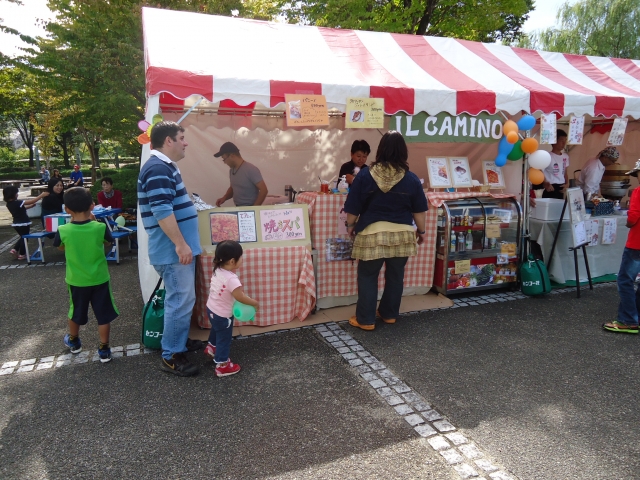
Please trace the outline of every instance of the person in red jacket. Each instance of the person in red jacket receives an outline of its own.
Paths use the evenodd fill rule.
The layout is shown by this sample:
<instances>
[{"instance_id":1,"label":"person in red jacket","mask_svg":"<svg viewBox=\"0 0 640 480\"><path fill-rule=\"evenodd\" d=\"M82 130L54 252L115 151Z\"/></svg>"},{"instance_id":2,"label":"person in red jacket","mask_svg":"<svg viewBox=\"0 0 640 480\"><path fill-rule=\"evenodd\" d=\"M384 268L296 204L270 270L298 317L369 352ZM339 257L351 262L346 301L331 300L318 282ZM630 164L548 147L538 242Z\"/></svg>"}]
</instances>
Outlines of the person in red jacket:
<instances>
[{"instance_id":1,"label":"person in red jacket","mask_svg":"<svg viewBox=\"0 0 640 480\"><path fill-rule=\"evenodd\" d=\"M626 226L630 229L624 250L617 280L620 301L618 309L617 319L602 325L605 330L616 332L631 333L638 334L639 328L640 290L635 291L634 284L637 276L640 272L640 188L636 188L632 194L629 207ZM637 177L640 170L640 160L638 160L634 169L625 174Z\"/></svg>"},{"instance_id":2,"label":"person in red jacket","mask_svg":"<svg viewBox=\"0 0 640 480\"><path fill-rule=\"evenodd\" d=\"M118 190L113 189L113 180L109 177L105 177L101 179L102 191L98 193L98 204L106 208L108 207L117 208L122 208L122 193Z\"/></svg>"}]
</instances>

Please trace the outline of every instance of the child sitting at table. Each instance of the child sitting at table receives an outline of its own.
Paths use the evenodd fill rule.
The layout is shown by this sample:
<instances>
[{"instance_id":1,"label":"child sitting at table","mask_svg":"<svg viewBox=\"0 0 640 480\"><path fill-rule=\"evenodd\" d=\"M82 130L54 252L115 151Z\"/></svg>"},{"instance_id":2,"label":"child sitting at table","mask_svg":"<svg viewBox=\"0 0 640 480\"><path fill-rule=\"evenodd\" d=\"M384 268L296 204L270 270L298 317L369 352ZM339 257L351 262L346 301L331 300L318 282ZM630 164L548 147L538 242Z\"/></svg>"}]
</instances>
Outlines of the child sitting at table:
<instances>
[{"instance_id":1,"label":"child sitting at table","mask_svg":"<svg viewBox=\"0 0 640 480\"><path fill-rule=\"evenodd\" d=\"M242 247L238 242L230 240L224 240L217 245L214 260L214 269L211 279L209 296L206 306L211 328L208 344L205 350L205 355L213 358L216 364L215 372L218 377L232 375L239 372L242 367L231 362L229 356L233 327L233 308L234 300L244 304L254 306L257 312L260 304L246 295L243 290L241 282L235 273L242 263L242 257L243 251Z\"/></svg>"},{"instance_id":2,"label":"child sitting at table","mask_svg":"<svg viewBox=\"0 0 640 480\"><path fill-rule=\"evenodd\" d=\"M37 201L50 194L47 192L43 192L37 197L24 200L18 200L19 191L18 187L11 186L3 189L3 198L9 211L12 215L12 226L20 236L10 252L18 260L22 260L26 259L26 251L24 241L22 237L30 233L31 220L28 215L26 210L34 207Z\"/></svg>"},{"instance_id":3,"label":"child sitting at table","mask_svg":"<svg viewBox=\"0 0 640 480\"><path fill-rule=\"evenodd\" d=\"M71 217L71 223L59 226L53 244L65 252L66 264L66 281L70 293L69 332L64 338L64 343L73 354L81 353L82 349L79 333L80 325L87 325L89 303L91 303L97 321L100 340L98 354L101 362L108 362L112 359L109 344L110 324L119 314L114 302L110 285L110 278L103 244L114 243L110 232L105 223L90 220L94 203L89 192L84 187L73 187L64 194L65 210Z\"/></svg>"}]
</instances>

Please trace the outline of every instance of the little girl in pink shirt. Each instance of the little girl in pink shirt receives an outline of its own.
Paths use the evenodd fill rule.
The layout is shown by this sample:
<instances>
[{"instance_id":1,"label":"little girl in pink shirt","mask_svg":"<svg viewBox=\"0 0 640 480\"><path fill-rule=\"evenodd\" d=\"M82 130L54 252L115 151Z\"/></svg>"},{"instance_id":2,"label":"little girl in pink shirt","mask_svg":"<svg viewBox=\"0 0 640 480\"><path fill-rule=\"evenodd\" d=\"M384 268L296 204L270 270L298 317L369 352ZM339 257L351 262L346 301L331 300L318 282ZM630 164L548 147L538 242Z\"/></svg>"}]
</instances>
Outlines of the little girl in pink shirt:
<instances>
[{"instance_id":1,"label":"little girl in pink shirt","mask_svg":"<svg viewBox=\"0 0 640 480\"><path fill-rule=\"evenodd\" d=\"M242 285L238 277L234 272L241 266L243 250L239 243L231 240L224 240L217 245L214 260L214 269L211 280L209 297L206 305L211 327L208 343L204 353L215 360L216 365L215 372L218 377L232 375L239 372L242 367L231 362L229 356L233 327L233 305L235 300L241 303L254 306L257 312L260 304L246 295L243 290Z\"/></svg>"}]
</instances>

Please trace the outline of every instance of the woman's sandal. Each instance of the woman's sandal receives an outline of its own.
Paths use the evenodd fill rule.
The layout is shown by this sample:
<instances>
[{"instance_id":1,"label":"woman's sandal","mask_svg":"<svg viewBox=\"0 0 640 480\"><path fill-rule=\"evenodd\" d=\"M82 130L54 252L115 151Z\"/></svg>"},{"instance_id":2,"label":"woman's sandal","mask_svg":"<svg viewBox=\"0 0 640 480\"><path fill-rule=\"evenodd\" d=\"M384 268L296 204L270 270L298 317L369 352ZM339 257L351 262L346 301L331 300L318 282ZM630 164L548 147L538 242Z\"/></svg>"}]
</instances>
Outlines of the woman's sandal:
<instances>
[{"instance_id":1,"label":"woman's sandal","mask_svg":"<svg viewBox=\"0 0 640 480\"><path fill-rule=\"evenodd\" d=\"M616 321L611 322L607 322L602 325L603 329L613 332L639 334L639 325L629 325Z\"/></svg>"}]
</instances>

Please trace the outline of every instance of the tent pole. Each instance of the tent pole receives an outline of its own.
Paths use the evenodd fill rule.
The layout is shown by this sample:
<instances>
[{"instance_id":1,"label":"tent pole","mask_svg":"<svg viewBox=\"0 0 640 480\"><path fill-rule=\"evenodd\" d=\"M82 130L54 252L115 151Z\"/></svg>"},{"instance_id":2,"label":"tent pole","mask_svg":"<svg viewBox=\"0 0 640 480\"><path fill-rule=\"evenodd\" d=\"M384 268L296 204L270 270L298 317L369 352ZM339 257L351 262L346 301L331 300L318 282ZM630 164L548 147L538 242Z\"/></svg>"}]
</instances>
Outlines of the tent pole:
<instances>
[{"instance_id":1,"label":"tent pole","mask_svg":"<svg viewBox=\"0 0 640 480\"><path fill-rule=\"evenodd\" d=\"M196 103L188 110L182 116L176 123L180 124L202 101L204 98L205 97L200 97Z\"/></svg>"}]
</instances>

